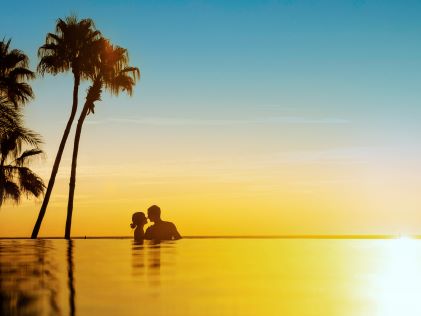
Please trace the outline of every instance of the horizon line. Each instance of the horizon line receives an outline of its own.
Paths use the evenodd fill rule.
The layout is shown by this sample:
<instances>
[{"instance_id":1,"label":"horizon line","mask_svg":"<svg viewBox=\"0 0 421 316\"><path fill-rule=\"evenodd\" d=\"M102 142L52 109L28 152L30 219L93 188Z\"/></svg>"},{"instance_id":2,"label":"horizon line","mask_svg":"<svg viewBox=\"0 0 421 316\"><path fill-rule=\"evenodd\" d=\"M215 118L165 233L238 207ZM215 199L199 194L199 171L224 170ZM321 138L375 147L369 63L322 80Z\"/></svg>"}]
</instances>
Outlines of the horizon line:
<instances>
[{"instance_id":1,"label":"horizon line","mask_svg":"<svg viewBox=\"0 0 421 316\"><path fill-rule=\"evenodd\" d=\"M421 235L407 234L293 234L289 235L192 235L182 236L182 239L398 239L402 238L415 239L421 239ZM133 236L130 236L76 236L70 238L72 239L133 239ZM64 237L58 236L50 236L46 237L39 237L36 239L64 239ZM29 237L0 237L0 239L32 239Z\"/></svg>"}]
</instances>

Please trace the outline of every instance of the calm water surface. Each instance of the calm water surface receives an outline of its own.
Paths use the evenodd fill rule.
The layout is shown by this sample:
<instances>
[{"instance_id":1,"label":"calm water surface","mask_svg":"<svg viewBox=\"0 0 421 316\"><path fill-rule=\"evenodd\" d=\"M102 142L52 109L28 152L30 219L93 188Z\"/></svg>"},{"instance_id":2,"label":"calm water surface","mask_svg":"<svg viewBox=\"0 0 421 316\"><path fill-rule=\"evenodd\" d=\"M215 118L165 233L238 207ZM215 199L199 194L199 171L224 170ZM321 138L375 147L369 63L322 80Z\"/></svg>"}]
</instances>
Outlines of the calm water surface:
<instances>
[{"instance_id":1,"label":"calm water surface","mask_svg":"<svg viewBox=\"0 0 421 316\"><path fill-rule=\"evenodd\" d=\"M175 242L156 244L137 244L128 239L49 240L22 240L2 239L0 243L0 315L258 315L421 315L421 240L402 239L390 240L239 239L185 239Z\"/></svg>"}]
</instances>

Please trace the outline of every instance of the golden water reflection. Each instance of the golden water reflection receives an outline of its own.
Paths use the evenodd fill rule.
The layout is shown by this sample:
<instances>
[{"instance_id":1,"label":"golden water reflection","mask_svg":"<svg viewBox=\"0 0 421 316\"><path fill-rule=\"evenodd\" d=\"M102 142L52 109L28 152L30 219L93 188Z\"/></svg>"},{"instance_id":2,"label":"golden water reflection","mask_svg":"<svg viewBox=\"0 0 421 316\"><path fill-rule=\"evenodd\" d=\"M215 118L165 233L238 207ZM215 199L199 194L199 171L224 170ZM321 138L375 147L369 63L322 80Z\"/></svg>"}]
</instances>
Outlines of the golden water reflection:
<instances>
[{"instance_id":1,"label":"golden water reflection","mask_svg":"<svg viewBox=\"0 0 421 316\"><path fill-rule=\"evenodd\" d=\"M403 315L421 315L421 241L408 238L399 238L401 239L392 240L382 245L378 252L382 259L382 264L378 266L377 271L372 280L373 286L373 292L372 296L376 309L376 315L382 316Z\"/></svg>"},{"instance_id":2,"label":"golden water reflection","mask_svg":"<svg viewBox=\"0 0 421 316\"><path fill-rule=\"evenodd\" d=\"M400 238L395 240L273 239L189 239L159 244L147 243L136 243L127 239L49 240L0 240L0 315L95 315L262 315L421 315L421 240Z\"/></svg>"}]
</instances>

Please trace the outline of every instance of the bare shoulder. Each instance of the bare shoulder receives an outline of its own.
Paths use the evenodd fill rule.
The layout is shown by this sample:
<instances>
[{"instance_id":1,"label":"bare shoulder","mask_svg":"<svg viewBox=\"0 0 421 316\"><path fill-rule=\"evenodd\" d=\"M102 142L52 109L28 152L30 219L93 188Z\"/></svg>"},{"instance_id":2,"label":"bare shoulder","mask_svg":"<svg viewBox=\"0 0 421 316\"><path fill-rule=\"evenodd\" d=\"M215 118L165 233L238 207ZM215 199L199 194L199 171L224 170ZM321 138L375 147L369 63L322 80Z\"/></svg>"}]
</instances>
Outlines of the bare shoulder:
<instances>
[{"instance_id":1,"label":"bare shoulder","mask_svg":"<svg viewBox=\"0 0 421 316\"><path fill-rule=\"evenodd\" d=\"M169 222L169 227L171 232L173 236L173 239L180 239L182 238L180 234L177 229L175 224L171 222Z\"/></svg>"},{"instance_id":2,"label":"bare shoulder","mask_svg":"<svg viewBox=\"0 0 421 316\"><path fill-rule=\"evenodd\" d=\"M165 224L168 228L176 228L175 224L172 222L166 221Z\"/></svg>"}]
</instances>

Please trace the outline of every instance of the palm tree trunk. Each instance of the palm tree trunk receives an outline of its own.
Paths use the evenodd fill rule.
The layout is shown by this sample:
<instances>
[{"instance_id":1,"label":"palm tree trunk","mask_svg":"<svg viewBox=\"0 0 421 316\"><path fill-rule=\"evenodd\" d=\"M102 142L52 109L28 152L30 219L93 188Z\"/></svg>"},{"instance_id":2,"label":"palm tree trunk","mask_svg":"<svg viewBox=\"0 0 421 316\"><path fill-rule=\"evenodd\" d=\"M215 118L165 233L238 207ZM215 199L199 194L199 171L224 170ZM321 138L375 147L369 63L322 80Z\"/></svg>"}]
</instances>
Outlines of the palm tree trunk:
<instances>
[{"instance_id":1,"label":"palm tree trunk","mask_svg":"<svg viewBox=\"0 0 421 316\"><path fill-rule=\"evenodd\" d=\"M73 101L71 113L62 137L58 151L56 156L51 174L44 198L37 220L33 229L31 237L32 239L37 238L50 198L60 163L67 139L69 135L76 113L78 104L78 92L80 81L80 76L78 72L74 73L74 80L73 97Z\"/></svg>"},{"instance_id":2,"label":"palm tree trunk","mask_svg":"<svg viewBox=\"0 0 421 316\"><path fill-rule=\"evenodd\" d=\"M74 146L73 151L71 169L71 174L69 186L68 206L67 213L65 232L65 239L70 239L71 226L72 220L73 204L75 187L76 177L77 160L79 144L80 140L83 123L87 115L89 107L88 100L85 104L78 121L75 134Z\"/></svg>"}]
</instances>

